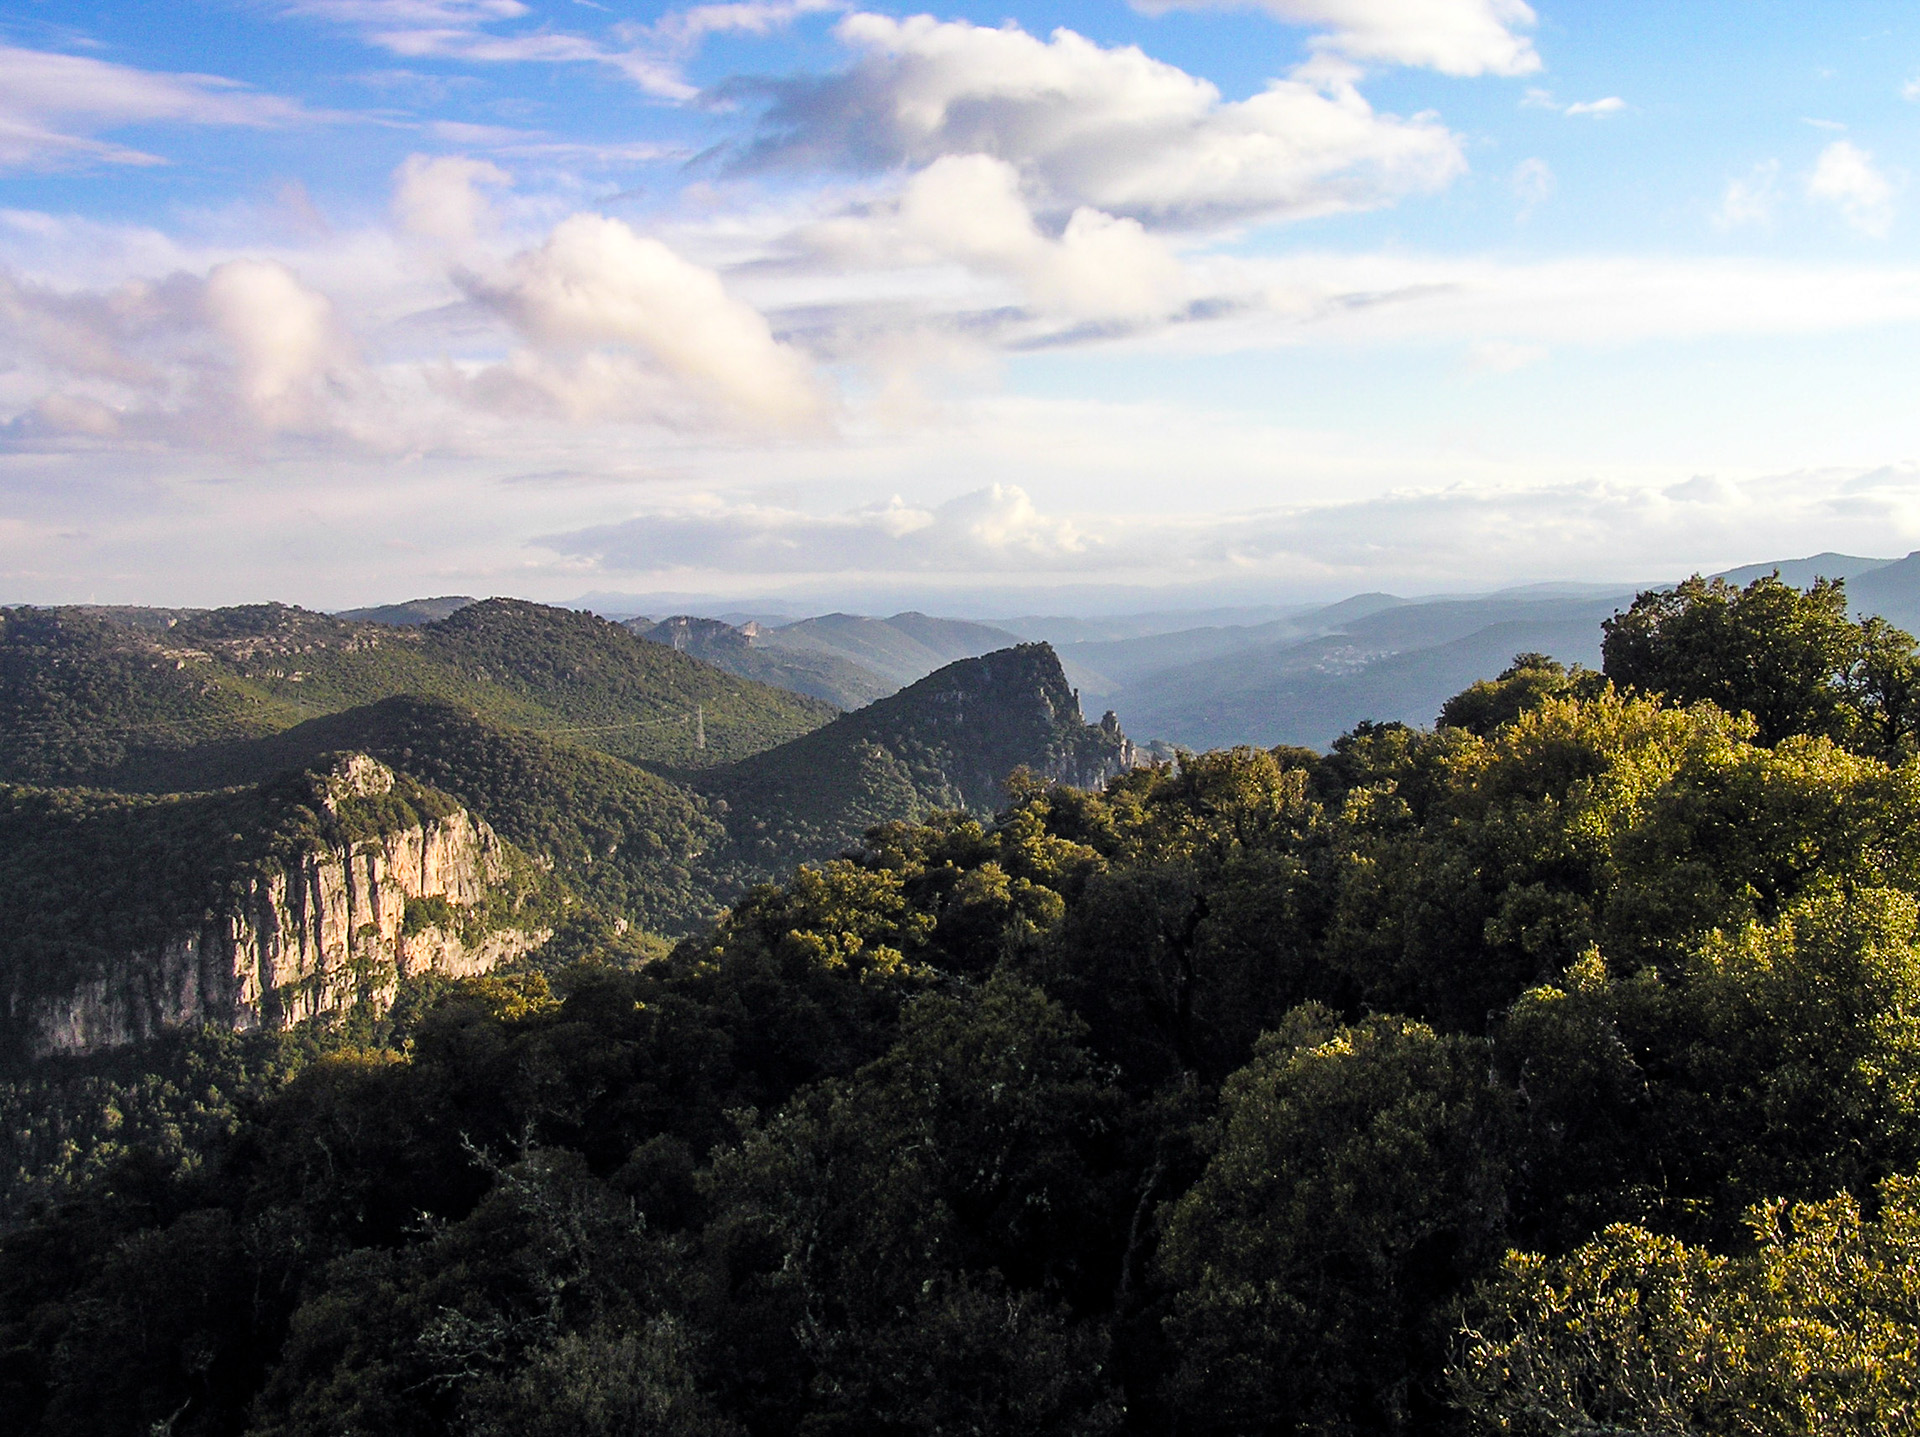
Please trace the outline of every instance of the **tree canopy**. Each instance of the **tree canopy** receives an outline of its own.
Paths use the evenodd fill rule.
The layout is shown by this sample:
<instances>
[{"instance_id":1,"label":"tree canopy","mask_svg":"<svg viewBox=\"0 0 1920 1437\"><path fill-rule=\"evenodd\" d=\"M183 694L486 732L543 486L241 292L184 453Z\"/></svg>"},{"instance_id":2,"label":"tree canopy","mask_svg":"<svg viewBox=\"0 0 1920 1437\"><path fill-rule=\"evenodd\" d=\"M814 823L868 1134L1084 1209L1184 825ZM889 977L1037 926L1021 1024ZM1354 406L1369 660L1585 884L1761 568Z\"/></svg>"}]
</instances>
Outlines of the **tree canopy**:
<instances>
[{"instance_id":1,"label":"tree canopy","mask_svg":"<svg viewBox=\"0 0 1920 1437\"><path fill-rule=\"evenodd\" d=\"M1610 633L1607 673L1570 672L1532 655L1450 703L1435 730L1364 725L1328 752L1227 750L1124 773L1094 791L1017 776L1001 811L878 825L855 851L759 887L664 956L592 924L562 932L521 971L416 986L389 1015L264 1041L184 1039L139 1077L74 1063L10 1090L11 1115L117 1107L134 1136L22 1209L0 1244L0 1405L27 1434L664 1433L715 1436L973 1434L1803 1433L1911 1431L1920 1384L1920 766L1836 668L1753 665L1745 691L1726 653L1767 642L1768 583L1692 599L1639 606ZM1847 620L1828 589L1802 596L1808 632L1899 644Z\"/></svg>"}]
</instances>

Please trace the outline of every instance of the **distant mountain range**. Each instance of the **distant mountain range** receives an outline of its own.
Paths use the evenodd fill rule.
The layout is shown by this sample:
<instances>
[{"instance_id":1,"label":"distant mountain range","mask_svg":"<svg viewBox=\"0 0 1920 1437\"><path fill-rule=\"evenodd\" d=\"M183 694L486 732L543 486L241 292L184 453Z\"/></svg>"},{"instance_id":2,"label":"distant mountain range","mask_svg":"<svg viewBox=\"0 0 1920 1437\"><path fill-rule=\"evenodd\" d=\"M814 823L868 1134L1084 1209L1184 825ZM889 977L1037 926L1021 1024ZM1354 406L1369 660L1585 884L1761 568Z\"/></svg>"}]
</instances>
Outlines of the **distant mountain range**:
<instances>
[{"instance_id":1,"label":"distant mountain range","mask_svg":"<svg viewBox=\"0 0 1920 1437\"><path fill-rule=\"evenodd\" d=\"M913 683L945 665L1019 644L1023 636L1005 629L964 620L940 619L909 611L885 619L836 613L776 626L748 620L736 626L719 619L676 616L656 623L644 617L625 620L625 627L644 638L686 652L737 675L778 685L825 700L843 709L853 710Z\"/></svg>"},{"instance_id":2,"label":"distant mountain range","mask_svg":"<svg viewBox=\"0 0 1920 1437\"><path fill-rule=\"evenodd\" d=\"M1565 662L1598 666L1602 623L1648 585L1534 585L1471 597L1405 598L1384 593L1359 594L1331 605L1158 612L1097 618L1033 615L988 624L905 612L886 619L839 614L775 623L686 618L631 621L635 630L733 671L853 709L948 662L1024 640L1050 642L1088 708L1112 707L1129 733L1195 750L1241 743L1323 746L1364 718L1430 724L1446 697L1505 666L1517 651L1543 651ZM1777 570L1784 581L1804 588L1820 576L1846 580L1853 609L1920 632L1920 553L1899 560L1826 553L1729 569L1721 576L1740 584Z\"/></svg>"}]
</instances>

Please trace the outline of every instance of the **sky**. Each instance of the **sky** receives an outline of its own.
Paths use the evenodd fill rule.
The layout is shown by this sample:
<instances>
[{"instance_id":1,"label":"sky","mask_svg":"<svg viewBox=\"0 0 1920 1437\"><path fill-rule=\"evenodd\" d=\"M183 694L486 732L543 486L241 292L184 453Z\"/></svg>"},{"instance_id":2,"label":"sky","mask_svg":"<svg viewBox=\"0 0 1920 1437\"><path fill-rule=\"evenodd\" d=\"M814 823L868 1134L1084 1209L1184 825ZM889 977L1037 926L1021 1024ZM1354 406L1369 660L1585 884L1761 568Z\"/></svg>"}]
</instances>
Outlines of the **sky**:
<instances>
[{"instance_id":1,"label":"sky","mask_svg":"<svg viewBox=\"0 0 1920 1437\"><path fill-rule=\"evenodd\" d=\"M275 599L331 609L449 592L565 601L587 593L957 612L1087 612L1655 579L1825 550L1894 557L1920 547L1920 10L1908 3L1753 0L1153 0L887 8L820 0L732 0L683 8L585 0L215 0L137 5L0 2L0 602L213 604Z\"/></svg>"}]
</instances>

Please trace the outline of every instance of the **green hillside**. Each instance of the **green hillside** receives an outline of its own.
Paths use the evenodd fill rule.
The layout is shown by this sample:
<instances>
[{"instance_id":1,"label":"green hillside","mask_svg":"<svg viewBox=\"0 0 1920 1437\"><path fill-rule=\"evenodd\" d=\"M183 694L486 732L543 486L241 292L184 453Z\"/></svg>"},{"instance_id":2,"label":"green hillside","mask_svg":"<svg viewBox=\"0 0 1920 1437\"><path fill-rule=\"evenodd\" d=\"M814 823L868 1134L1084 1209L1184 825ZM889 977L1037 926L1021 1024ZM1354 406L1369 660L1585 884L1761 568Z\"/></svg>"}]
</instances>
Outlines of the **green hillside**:
<instances>
[{"instance_id":1,"label":"green hillside","mask_svg":"<svg viewBox=\"0 0 1920 1437\"><path fill-rule=\"evenodd\" d=\"M1087 725L1051 647L1034 643L952 663L905 689L794 741L698 778L700 789L725 803L736 855L744 862L775 874L802 858L824 856L856 843L867 827L946 809L991 812L1007 799L1006 778L1017 767L1063 781L1096 785L1118 766L1124 741L1118 734Z\"/></svg>"},{"instance_id":2,"label":"green hillside","mask_svg":"<svg viewBox=\"0 0 1920 1437\"><path fill-rule=\"evenodd\" d=\"M37 783L135 784L159 757L208 742L259 737L313 718L403 694L453 699L502 724L555 733L631 760L688 769L732 761L815 728L834 714L830 705L720 671L587 614L511 600L491 600L463 608L437 623L407 628L352 622L276 604L196 612L0 609L0 779Z\"/></svg>"},{"instance_id":3,"label":"green hillside","mask_svg":"<svg viewBox=\"0 0 1920 1437\"><path fill-rule=\"evenodd\" d=\"M617 947L581 943L578 963L411 990L384 1031L256 1044L181 1038L136 1071L82 1063L0 1088L20 1193L59 1196L0 1237L0 1412L22 1437L171 1432L181 1437L612 1437L1165 1437L1891 1437L1913 1431L1920 1390L1920 661L1910 636L1850 621L1838 586L1800 594L1766 581L1643 594L1607 631L1604 672L1571 671L1535 653L1450 698L1433 730L1362 724L1324 753L1237 748L1119 774L1100 789L1022 783L991 817L949 814L878 829L859 850L756 889L664 958L633 965ZM956 759L948 790L968 799L972 757L1051 733L1080 761L1046 650L1015 650L752 764L898 748L902 783L936 750ZM1014 702L1002 735L975 705L994 693ZM111 1131L76 1161L63 1134Z\"/></svg>"},{"instance_id":4,"label":"green hillside","mask_svg":"<svg viewBox=\"0 0 1920 1437\"><path fill-rule=\"evenodd\" d=\"M756 627L736 627L719 620L680 615L657 623L644 618L625 621L624 626L645 639L672 647L733 673L814 697L846 710L857 709L896 690L899 685L838 654L822 649L770 646L769 633Z\"/></svg>"},{"instance_id":5,"label":"green hillside","mask_svg":"<svg viewBox=\"0 0 1920 1437\"><path fill-rule=\"evenodd\" d=\"M749 885L856 843L867 828L948 807L992 811L1013 768L1097 782L1113 764L1121 739L1086 726L1050 649L1033 645L953 665L898 695L829 723L826 704L734 675L587 614L491 599L414 628L354 622L275 604L213 611L10 610L0 616L0 778L166 795L262 784L335 752L365 752L470 807L516 845L542 858L591 911L654 931L682 933Z\"/></svg>"},{"instance_id":6,"label":"green hillside","mask_svg":"<svg viewBox=\"0 0 1920 1437\"><path fill-rule=\"evenodd\" d=\"M153 759L138 775L148 788L171 791L260 783L334 752L363 752L461 802L521 849L551 862L556 875L593 907L651 930L678 933L715 911L720 900L703 856L724 843L724 831L704 799L685 786L564 737L509 729L449 700L403 696L317 718L262 739L210 745Z\"/></svg>"}]
</instances>

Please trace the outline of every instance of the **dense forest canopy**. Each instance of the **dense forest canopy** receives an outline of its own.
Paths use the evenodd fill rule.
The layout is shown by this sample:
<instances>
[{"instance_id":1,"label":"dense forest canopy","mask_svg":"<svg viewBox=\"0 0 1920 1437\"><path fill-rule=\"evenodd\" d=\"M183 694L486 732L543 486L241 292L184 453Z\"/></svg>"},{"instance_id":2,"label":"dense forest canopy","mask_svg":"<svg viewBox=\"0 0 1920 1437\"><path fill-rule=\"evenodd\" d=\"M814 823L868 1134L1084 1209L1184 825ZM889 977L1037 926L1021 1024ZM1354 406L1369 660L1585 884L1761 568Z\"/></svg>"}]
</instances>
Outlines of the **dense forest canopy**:
<instances>
[{"instance_id":1,"label":"dense forest canopy","mask_svg":"<svg viewBox=\"0 0 1920 1437\"><path fill-rule=\"evenodd\" d=\"M220 773L221 746L279 733L300 723L403 695L459 702L493 723L547 733L633 761L697 768L735 760L818 728L836 713L827 703L715 669L588 613L497 598L467 606L436 622L409 628L346 620L274 603L197 611L0 608L0 781L160 790L231 782Z\"/></svg>"},{"instance_id":2,"label":"dense forest canopy","mask_svg":"<svg viewBox=\"0 0 1920 1437\"><path fill-rule=\"evenodd\" d=\"M1908 636L1846 619L1837 585L1800 593L1769 579L1645 595L1608 630L1605 673L1569 672L1535 654L1451 700L1433 731L1363 724L1329 751L1232 749L1127 772L1095 790L1018 778L1001 812L876 826L857 851L755 889L668 955L585 915L518 971L416 985L391 1012L282 1036L178 1035L124 1082L100 1064L14 1084L9 1121L30 1122L38 1084L90 1082L122 1095L128 1138L0 1241L0 1408L30 1434L793 1434L1783 1433L1912 1431L1920 1383L1920 790Z\"/></svg>"}]
</instances>

